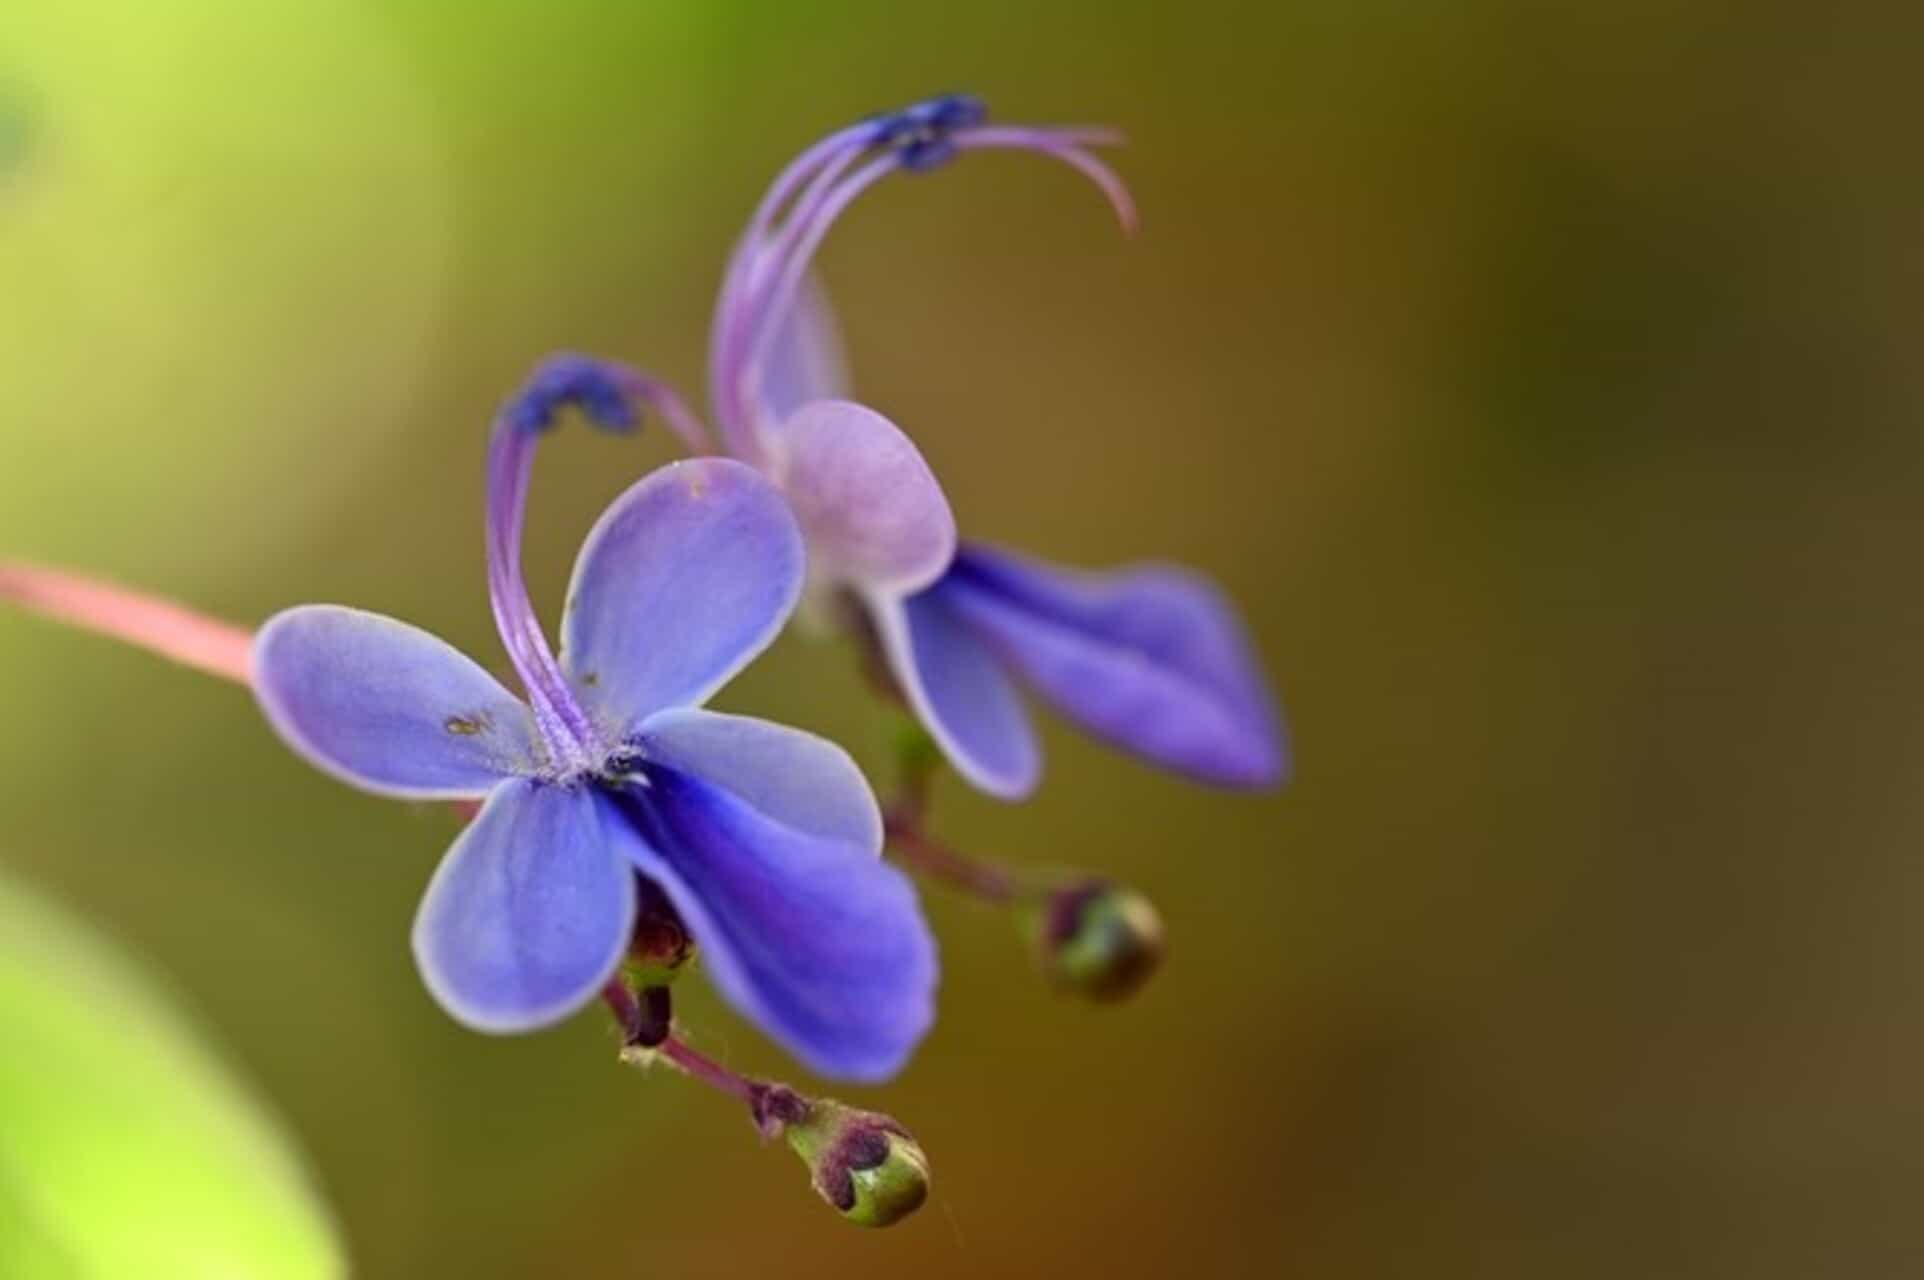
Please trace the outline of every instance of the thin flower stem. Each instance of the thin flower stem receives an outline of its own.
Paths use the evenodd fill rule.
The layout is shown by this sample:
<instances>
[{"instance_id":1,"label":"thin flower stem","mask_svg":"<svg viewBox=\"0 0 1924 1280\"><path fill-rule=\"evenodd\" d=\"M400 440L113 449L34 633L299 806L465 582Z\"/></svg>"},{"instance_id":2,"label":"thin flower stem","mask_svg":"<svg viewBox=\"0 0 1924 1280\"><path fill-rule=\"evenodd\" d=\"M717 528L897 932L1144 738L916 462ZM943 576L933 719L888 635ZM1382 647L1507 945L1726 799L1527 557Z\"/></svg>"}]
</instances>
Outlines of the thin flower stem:
<instances>
[{"instance_id":1,"label":"thin flower stem","mask_svg":"<svg viewBox=\"0 0 1924 1280\"><path fill-rule=\"evenodd\" d=\"M670 1036L654 1050L686 1074L754 1107L763 1090L756 1083L739 1075L697 1051L676 1037Z\"/></svg>"},{"instance_id":2,"label":"thin flower stem","mask_svg":"<svg viewBox=\"0 0 1924 1280\"><path fill-rule=\"evenodd\" d=\"M0 559L0 600L52 619L129 643L181 664L246 686L250 681L252 634L249 629L203 615L161 598L49 568Z\"/></svg>"},{"instance_id":3,"label":"thin flower stem","mask_svg":"<svg viewBox=\"0 0 1924 1280\"><path fill-rule=\"evenodd\" d=\"M631 1043L636 1039L641 1026L642 1016L639 1004L627 984L617 977L609 980L603 988L602 997L612 1013L626 1040Z\"/></svg>"},{"instance_id":4,"label":"thin flower stem","mask_svg":"<svg viewBox=\"0 0 1924 1280\"><path fill-rule=\"evenodd\" d=\"M648 1048L689 1076L753 1107L765 1088L733 1072L670 1034L652 1047L641 1044L646 1028L646 1013L633 993L620 978L609 980L601 994L630 1046Z\"/></svg>"},{"instance_id":5,"label":"thin flower stem","mask_svg":"<svg viewBox=\"0 0 1924 1280\"><path fill-rule=\"evenodd\" d=\"M936 840L926 831L935 778L942 765L941 752L927 732L914 719L904 719L898 732L895 751L899 775L894 800L884 811L885 841L901 861L924 874L938 878L996 905L1008 905L1024 897L1024 886L1014 873L989 862L972 859ZM869 649L874 648L871 632Z\"/></svg>"},{"instance_id":6,"label":"thin flower stem","mask_svg":"<svg viewBox=\"0 0 1924 1280\"><path fill-rule=\"evenodd\" d=\"M901 860L921 872L946 881L985 900L1000 905L1013 903L1023 896L1020 884L1012 873L991 863L970 858L931 838L914 823L891 815L884 820L887 842Z\"/></svg>"}]
</instances>

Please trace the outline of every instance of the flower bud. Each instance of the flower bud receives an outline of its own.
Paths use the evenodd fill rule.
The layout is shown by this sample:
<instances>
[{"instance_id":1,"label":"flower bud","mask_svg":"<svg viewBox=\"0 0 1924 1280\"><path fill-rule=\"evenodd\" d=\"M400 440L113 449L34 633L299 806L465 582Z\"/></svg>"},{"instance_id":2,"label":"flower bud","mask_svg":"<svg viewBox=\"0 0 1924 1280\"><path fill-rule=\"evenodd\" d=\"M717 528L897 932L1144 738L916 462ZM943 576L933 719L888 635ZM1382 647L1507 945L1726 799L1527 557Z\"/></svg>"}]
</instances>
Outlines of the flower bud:
<instances>
[{"instance_id":1,"label":"flower bud","mask_svg":"<svg viewBox=\"0 0 1924 1280\"><path fill-rule=\"evenodd\" d=\"M638 881L639 905L630 947L622 967L622 976L630 988L638 992L671 984L696 953L694 940L660 888L643 877Z\"/></svg>"},{"instance_id":2,"label":"flower bud","mask_svg":"<svg viewBox=\"0 0 1924 1280\"><path fill-rule=\"evenodd\" d=\"M887 1227L916 1211L926 1200L930 1183L929 1163L923 1150L903 1127L887 1115L857 1110L830 1099L806 1100L783 1088L756 1109L765 1129L777 1129L810 1169L812 1183L818 1193L847 1220L868 1227Z\"/></svg>"},{"instance_id":3,"label":"flower bud","mask_svg":"<svg viewBox=\"0 0 1924 1280\"><path fill-rule=\"evenodd\" d=\"M1045 900L1037 922L1038 950L1044 970L1055 984L1094 1000L1113 1001L1129 997L1143 985L1159 965L1163 949L1164 929L1159 915L1147 899L1132 889L1099 880L1085 880L1056 889Z\"/></svg>"}]
</instances>

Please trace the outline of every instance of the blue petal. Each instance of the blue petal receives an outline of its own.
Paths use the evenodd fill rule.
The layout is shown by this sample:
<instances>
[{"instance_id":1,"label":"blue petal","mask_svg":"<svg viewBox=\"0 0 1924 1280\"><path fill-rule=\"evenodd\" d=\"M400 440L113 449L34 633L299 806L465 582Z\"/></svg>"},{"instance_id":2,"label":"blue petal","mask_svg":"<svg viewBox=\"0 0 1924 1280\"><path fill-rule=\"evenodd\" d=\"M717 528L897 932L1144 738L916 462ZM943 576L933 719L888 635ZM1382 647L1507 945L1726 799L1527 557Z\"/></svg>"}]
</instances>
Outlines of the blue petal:
<instances>
[{"instance_id":1,"label":"blue petal","mask_svg":"<svg viewBox=\"0 0 1924 1280\"><path fill-rule=\"evenodd\" d=\"M768 426L782 421L803 404L812 400L846 397L849 384L843 346L837 324L818 280L811 272L803 277L788 313L779 326L762 361L758 391L762 421Z\"/></svg>"},{"instance_id":2,"label":"blue petal","mask_svg":"<svg viewBox=\"0 0 1924 1280\"><path fill-rule=\"evenodd\" d=\"M990 648L954 614L943 594L934 588L906 599L873 595L866 602L891 670L916 714L957 771L978 788L1004 799L1019 799L1032 792L1040 778L1040 754L1032 726L1015 687Z\"/></svg>"},{"instance_id":3,"label":"blue petal","mask_svg":"<svg viewBox=\"0 0 1924 1280\"><path fill-rule=\"evenodd\" d=\"M766 720L694 709L670 709L646 720L634 742L646 759L722 787L770 819L809 835L848 842L879 856L884 827L876 799L863 774L845 750L822 737Z\"/></svg>"},{"instance_id":4,"label":"blue petal","mask_svg":"<svg viewBox=\"0 0 1924 1280\"><path fill-rule=\"evenodd\" d=\"M1147 566L1100 574L1078 573L975 544L965 544L945 578L930 593L1069 718L1098 737L1161 766L1224 786L1259 787L1279 784L1288 769L1285 738L1275 706L1233 610L1214 587L1193 573L1170 567Z\"/></svg>"},{"instance_id":5,"label":"blue petal","mask_svg":"<svg viewBox=\"0 0 1924 1280\"><path fill-rule=\"evenodd\" d=\"M505 777L533 772L539 765L529 710L472 660L432 634L382 615L337 606L317 605L290 609L271 618L256 635L253 651L253 687L270 724L293 749L320 769L366 791L411 798L479 797Z\"/></svg>"},{"instance_id":6,"label":"blue petal","mask_svg":"<svg viewBox=\"0 0 1924 1280\"><path fill-rule=\"evenodd\" d=\"M645 477L612 504L592 530L577 560L564 621L562 662L581 699L611 738L625 737L649 715L666 707L696 705L707 699L774 639L792 610L801 589L805 560L800 533L782 497L753 469L728 459L704 458L674 463Z\"/></svg>"},{"instance_id":7,"label":"blue petal","mask_svg":"<svg viewBox=\"0 0 1924 1280\"><path fill-rule=\"evenodd\" d=\"M518 780L501 785L448 851L429 884L414 924L413 949L428 990L456 1020L480 1032L511 1033L537 1029L562 1019L592 999L614 974L629 944L637 907L633 871L617 851L622 841L606 829L622 822L589 788Z\"/></svg>"},{"instance_id":8,"label":"blue petal","mask_svg":"<svg viewBox=\"0 0 1924 1280\"><path fill-rule=\"evenodd\" d=\"M702 962L726 1000L809 1067L828 1077L873 1082L895 1075L932 1023L936 969L935 946L908 879L863 846L809 835L774 820L730 789L673 769L650 766L646 784L622 793L620 802L636 824L627 849L637 868L665 891L699 943Z\"/></svg>"}]
</instances>

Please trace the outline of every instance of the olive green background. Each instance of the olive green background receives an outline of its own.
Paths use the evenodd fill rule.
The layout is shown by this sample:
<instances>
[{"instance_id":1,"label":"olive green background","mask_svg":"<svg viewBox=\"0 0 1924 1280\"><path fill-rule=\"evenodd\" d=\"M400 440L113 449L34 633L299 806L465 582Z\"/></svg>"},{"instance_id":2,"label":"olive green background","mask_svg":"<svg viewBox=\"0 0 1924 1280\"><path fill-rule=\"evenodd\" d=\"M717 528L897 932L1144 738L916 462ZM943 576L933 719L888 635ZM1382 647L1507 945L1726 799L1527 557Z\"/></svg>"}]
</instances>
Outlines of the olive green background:
<instances>
[{"instance_id":1,"label":"olive green background","mask_svg":"<svg viewBox=\"0 0 1924 1280\"><path fill-rule=\"evenodd\" d=\"M9 0L0 10L0 551L103 572L243 621L302 600L348 601L423 623L498 666L481 569L480 465L488 414L541 353L569 347L632 359L698 394L708 312L725 253L762 186L806 141L855 116L952 87L977 90L1004 120L1115 122L1144 220L1129 242L1075 176L1030 156L986 155L876 190L834 233L823 260L864 394L923 444L968 530L1077 564L1166 556L1207 569L1241 601L1297 737L1298 777L1280 795L1224 796L1155 775L1050 724L1047 786L1016 808L943 788L941 827L974 851L1109 870L1153 896L1172 931L1168 968L1136 1003L1090 1010L1043 991L1002 919L935 886L926 903L945 944L940 1025L896 1084L843 1094L908 1122L935 1161L936 1200L901 1229L863 1235L816 1204L794 1159L693 1083L618 1068L605 1018L514 1041L467 1034L434 1008L411 969L407 925L452 819L350 792L293 760L237 689L18 615L0 616L0 871L42 889L146 956L293 1126L364 1276L1894 1275L1924 1258L1918 898L1923 891L1918 564L1923 517L1918 24L1894 6L1471 3L1053 4ZM671 449L659 430L636 443L564 434L541 456L526 562L547 608L599 507ZM788 636L719 702L831 733L879 766L886 733L845 649ZM682 1010L696 1043L742 1068L811 1083L698 984Z\"/></svg>"}]
</instances>

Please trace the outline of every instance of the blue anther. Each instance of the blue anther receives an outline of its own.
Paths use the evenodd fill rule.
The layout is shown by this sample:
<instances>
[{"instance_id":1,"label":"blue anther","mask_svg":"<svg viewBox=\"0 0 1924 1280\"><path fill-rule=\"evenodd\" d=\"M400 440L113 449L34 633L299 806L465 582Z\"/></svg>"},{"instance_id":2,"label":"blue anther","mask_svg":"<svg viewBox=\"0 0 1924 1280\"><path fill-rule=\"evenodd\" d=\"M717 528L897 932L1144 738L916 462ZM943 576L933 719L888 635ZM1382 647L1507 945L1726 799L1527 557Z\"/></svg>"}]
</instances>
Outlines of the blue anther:
<instances>
[{"instance_id":1,"label":"blue anther","mask_svg":"<svg viewBox=\"0 0 1924 1280\"><path fill-rule=\"evenodd\" d=\"M616 373L601 361L577 354L561 354L545 359L521 390L503 408L502 417L513 429L537 433L552 428L560 411L572 403L598 428L622 434L634 430L641 422L631 396Z\"/></svg>"},{"instance_id":2,"label":"blue anther","mask_svg":"<svg viewBox=\"0 0 1924 1280\"><path fill-rule=\"evenodd\" d=\"M899 153L904 169L913 172L925 172L941 166L954 156L956 149L951 137L955 131L981 124L987 117L986 105L978 98L965 94L945 94L874 118L873 144Z\"/></svg>"}]
</instances>

